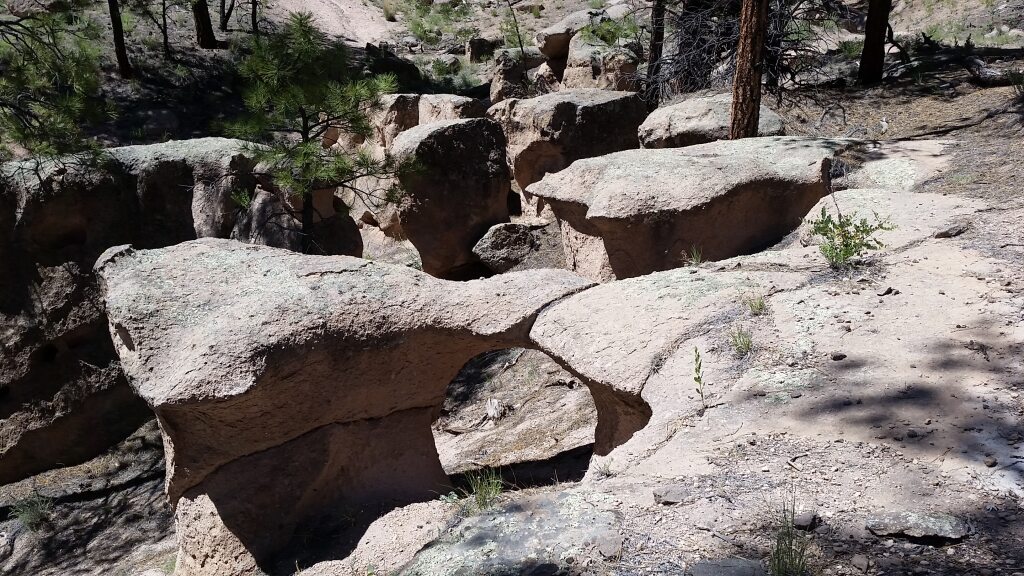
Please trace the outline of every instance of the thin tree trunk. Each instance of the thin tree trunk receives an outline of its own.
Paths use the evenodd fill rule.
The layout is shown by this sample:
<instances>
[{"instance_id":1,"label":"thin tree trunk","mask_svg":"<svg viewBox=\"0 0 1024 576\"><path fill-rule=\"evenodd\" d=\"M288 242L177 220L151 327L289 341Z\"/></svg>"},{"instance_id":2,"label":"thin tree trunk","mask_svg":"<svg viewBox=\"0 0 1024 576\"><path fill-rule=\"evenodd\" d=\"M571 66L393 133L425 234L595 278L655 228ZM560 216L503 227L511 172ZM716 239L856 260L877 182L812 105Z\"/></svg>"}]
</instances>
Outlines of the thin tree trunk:
<instances>
[{"instance_id":1,"label":"thin tree trunk","mask_svg":"<svg viewBox=\"0 0 1024 576\"><path fill-rule=\"evenodd\" d=\"M169 40L169 34L167 10L168 10L168 0L161 0L161 29L163 49L165 55L169 60L172 55Z\"/></svg>"},{"instance_id":2,"label":"thin tree trunk","mask_svg":"<svg viewBox=\"0 0 1024 576\"><path fill-rule=\"evenodd\" d=\"M872 84L880 82L883 78L885 54L885 49L889 15L892 7L892 0L870 0L865 30L865 39L860 62L859 79L862 84Z\"/></svg>"},{"instance_id":3,"label":"thin tree trunk","mask_svg":"<svg viewBox=\"0 0 1024 576\"><path fill-rule=\"evenodd\" d=\"M197 41L200 48L207 49L215 49L221 47L215 35L212 23L207 0L192 0L192 10L196 27Z\"/></svg>"},{"instance_id":4,"label":"thin tree trunk","mask_svg":"<svg viewBox=\"0 0 1024 576\"><path fill-rule=\"evenodd\" d=\"M235 0L220 0L219 26L221 31L228 32L228 24L235 8Z\"/></svg>"},{"instance_id":5,"label":"thin tree trunk","mask_svg":"<svg viewBox=\"0 0 1024 576\"><path fill-rule=\"evenodd\" d=\"M251 0L251 27L253 34L259 35L259 0Z\"/></svg>"},{"instance_id":6,"label":"thin tree trunk","mask_svg":"<svg viewBox=\"0 0 1024 576\"><path fill-rule=\"evenodd\" d=\"M651 36L646 83L646 101L650 110L656 109L660 103L661 89L659 78L661 69L661 59L663 52L665 25L666 0L654 0L651 17Z\"/></svg>"},{"instance_id":7,"label":"thin tree trunk","mask_svg":"<svg viewBox=\"0 0 1024 576\"><path fill-rule=\"evenodd\" d=\"M733 92L732 115L730 138L737 139L757 136L758 132L764 47L767 21L767 10L768 0L743 0L740 21L740 36L737 50Z\"/></svg>"},{"instance_id":8,"label":"thin tree trunk","mask_svg":"<svg viewBox=\"0 0 1024 576\"><path fill-rule=\"evenodd\" d=\"M119 73L122 78L131 78L133 75L132 67L127 54L122 22L118 0L108 0L108 8L111 22L115 52Z\"/></svg>"},{"instance_id":9,"label":"thin tree trunk","mask_svg":"<svg viewBox=\"0 0 1024 576\"><path fill-rule=\"evenodd\" d=\"M301 215L302 237L302 253L307 254L312 254L315 243L313 240L314 216L315 212L313 202L313 193L304 193L302 198L303 202Z\"/></svg>"}]
</instances>

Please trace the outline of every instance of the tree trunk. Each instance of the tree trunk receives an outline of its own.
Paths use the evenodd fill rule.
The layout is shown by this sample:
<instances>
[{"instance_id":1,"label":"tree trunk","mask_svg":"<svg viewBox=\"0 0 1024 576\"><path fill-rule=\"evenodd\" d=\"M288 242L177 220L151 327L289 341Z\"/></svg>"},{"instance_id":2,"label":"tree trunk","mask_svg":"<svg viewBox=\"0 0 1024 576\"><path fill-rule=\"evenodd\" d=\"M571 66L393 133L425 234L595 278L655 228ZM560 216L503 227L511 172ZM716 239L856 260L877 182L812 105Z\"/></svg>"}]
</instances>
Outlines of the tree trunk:
<instances>
[{"instance_id":1,"label":"tree trunk","mask_svg":"<svg viewBox=\"0 0 1024 576\"><path fill-rule=\"evenodd\" d=\"M313 204L313 194L311 193L304 193L302 197L301 225L302 229L302 253L307 254L312 254L315 244L313 239L314 217L315 212Z\"/></svg>"},{"instance_id":2,"label":"tree trunk","mask_svg":"<svg viewBox=\"0 0 1024 576\"><path fill-rule=\"evenodd\" d=\"M259 0L251 0L251 26L253 34L259 35L259 14Z\"/></svg>"},{"instance_id":3,"label":"tree trunk","mask_svg":"<svg viewBox=\"0 0 1024 576\"><path fill-rule=\"evenodd\" d=\"M220 0L219 25L220 30L226 32L228 31L228 25L234 9L235 7L235 0Z\"/></svg>"},{"instance_id":4,"label":"tree trunk","mask_svg":"<svg viewBox=\"0 0 1024 576\"><path fill-rule=\"evenodd\" d=\"M865 39L860 62L859 79L862 84L873 84L879 82L883 79L886 39L889 15L892 7L892 0L870 0L865 30Z\"/></svg>"},{"instance_id":5,"label":"tree trunk","mask_svg":"<svg viewBox=\"0 0 1024 576\"><path fill-rule=\"evenodd\" d=\"M161 30L163 50L166 58L170 59L172 55L169 40L168 15L168 0L161 0Z\"/></svg>"},{"instance_id":6,"label":"tree trunk","mask_svg":"<svg viewBox=\"0 0 1024 576\"><path fill-rule=\"evenodd\" d=\"M758 132L764 47L767 21L767 10L768 0L743 0L740 22L740 36L737 50L733 92L732 115L730 138L737 139L757 136Z\"/></svg>"},{"instance_id":7,"label":"tree trunk","mask_svg":"<svg viewBox=\"0 0 1024 576\"><path fill-rule=\"evenodd\" d=\"M115 53L118 67L119 74L123 78L131 78L134 74L127 54L122 22L118 0L108 0L108 6L111 22Z\"/></svg>"},{"instance_id":8,"label":"tree trunk","mask_svg":"<svg viewBox=\"0 0 1024 576\"><path fill-rule=\"evenodd\" d=\"M196 27L197 41L200 48L207 49L215 49L220 47L215 35L212 23L207 0L192 0L192 10Z\"/></svg>"},{"instance_id":9,"label":"tree trunk","mask_svg":"<svg viewBox=\"0 0 1024 576\"><path fill-rule=\"evenodd\" d=\"M650 110L656 109L660 103L661 89L659 78L661 67L661 59L663 52L665 25L666 0L654 0L651 17L651 36L646 83L646 91L645 98Z\"/></svg>"}]
</instances>

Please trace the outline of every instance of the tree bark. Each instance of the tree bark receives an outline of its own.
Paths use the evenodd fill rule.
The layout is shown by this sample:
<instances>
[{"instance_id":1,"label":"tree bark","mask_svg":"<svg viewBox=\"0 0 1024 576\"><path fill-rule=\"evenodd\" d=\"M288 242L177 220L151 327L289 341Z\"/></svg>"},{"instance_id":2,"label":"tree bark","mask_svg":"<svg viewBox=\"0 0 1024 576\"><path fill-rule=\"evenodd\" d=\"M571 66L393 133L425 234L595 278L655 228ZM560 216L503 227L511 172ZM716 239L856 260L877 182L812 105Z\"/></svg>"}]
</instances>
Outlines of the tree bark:
<instances>
[{"instance_id":1,"label":"tree bark","mask_svg":"<svg viewBox=\"0 0 1024 576\"><path fill-rule=\"evenodd\" d=\"M740 18L740 34L736 57L736 66L734 78L731 129L729 138L738 139L757 136L758 132L764 47L767 21L768 0L743 0Z\"/></svg>"},{"instance_id":2,"label":"tree bark","mask_svg":"<svg viewBox=\"0 0 1024 576\"><path fill-rule=\"evenodd\" d=\"M303 193L302 200L301 222L302 232L302 241L301 245L302 253L307 254L312 254L315 247L315 243L313 239L314 219L315 212L313 204L313 192Z\"/></svg>"},{"instance_id":3,"label":"tree bark","mask_svg":"<svg viewBox=\"0 0 1024 576\"><path fill-rule=\"evenodd\" d=\"M251 26L253 34L258 35L259 33L259 0L251 0Z\"/></svg>"},{"instance_id":4,"label":"tree bark","mask_svg":"<svg viewBox=\"0 0 1024 576\"><path fill-rule=\"evenodd\" d=\"M859 72L859 79L862 84L872 84L880 82L883 78L886 40L888 26L889 14L892 8L892 0L870 0L865 30L865 38L861 58Z\"/></svg>"},{"instance_id":5,"label":"tree bark","mask_svg":"<svg viewBox=\"0 0 1024 576\"><path fill-rule=\"evenodd\" d=\"M207 0L192 0L191 5L196 28L197 42L200 48L207 49L215 49L221 47L215 36Z\"/></svg>"},{"instance_id":6,"label":"tree bark","mask_svg":"<svg viewBox=\"0 0 1024 576\"><path fill-rule=\"evenodd\" d=\"M234 9L235 7L235 0L220 0L219 23L219 27L221 31L226 32L228 31L228 25Z\"/></svg>"},{"instance_id":7,"label":"tree bark","mask_svg":"<svg viewBox=\"0 0 1024 576\"><path fill-rule=\"evenodd\" d=\"M169 40L168 15L168 0L161 0L161 24L160 29L162 37L162 43L165 56L169 59L172 55Z\"/></svg>"},{"instance_id":8,"label":"tree bark","mask_svg":"<svg viewBox=\"0 0 1024 576\"><path fill-rule=\"evenodd\" d=\"M661 59L663 52L665 25L666 0L654 0L651 17L651 39L649 52L645 99L650 110L656 109L660 102L661 90L659 79L661 68Z\"/></svg>"},{"instance_id":9,"label":"tree bark","mask_svg":"<svg viewBox=\"0 0 1024 576\"><path fill-rule=\"evenodd\" d=\"M115 52L119 73L122 78L131 78L134 74L127 54L122 22L118 0L108 0L108 8L111 21L113 39Z\"/></svg>"}]
</instances>

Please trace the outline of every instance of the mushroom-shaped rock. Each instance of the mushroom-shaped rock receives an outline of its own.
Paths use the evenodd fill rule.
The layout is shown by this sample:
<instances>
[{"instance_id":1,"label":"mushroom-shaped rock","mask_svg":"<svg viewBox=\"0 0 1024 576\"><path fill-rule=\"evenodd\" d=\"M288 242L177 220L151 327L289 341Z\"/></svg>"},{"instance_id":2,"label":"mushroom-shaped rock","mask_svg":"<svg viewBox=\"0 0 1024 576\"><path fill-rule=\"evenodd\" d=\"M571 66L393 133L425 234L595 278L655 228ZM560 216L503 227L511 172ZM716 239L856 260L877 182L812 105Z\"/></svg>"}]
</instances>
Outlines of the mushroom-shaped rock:
<instances>
[{"instance_id":1,"label":"mushroom-shaped rock","mask_svg":"<svg viewBox=\"0 0 1024 576\"><path fill-rule=\"evenodd\" d=\"M508 200L510 180L506 157L506 141L500 126L492 120L483 118L425 124L404 132L395 141L391 155L403 166L398 177L399 191L398 217L403 233L419 251L425 272L435 276L449 278L467 278L477 273L478 260L472 251L475 244L493 225L509 221Z\"/></svg>"},{"instance_id":2,"label":"mushroom-shaped rock","mask_svg":"<svg viewBox=\"0 0 1024 576\"><path fill-rule=\"evenodd\" d=\"M547 173L557 172L577 160L638 147L636 129L647 115L646 105L635 93L588 89L565 90L529 99L509 99L493 105L487 114L501 124L508 139L508 156L516 182L523 189L542 178Z\"/></svg>"},{"instance_id":3,"label":"mushroom-shaped rock","mask_svg":"<svg viewBox=\"0 0 1024 576\"><path fill-rule=\"evenodd\" d=\"M728 139L731 119L732 94L723 94L718 96L691 99L655 110L641 125L638 132L641 146L645 148L671 148L688 146ZM762 104L759 115L759 136L779 136L784 134L783 124L780 116Z\"/></svg>"},{"instance_id":4,"label":"mushroom-shaped rock","mask_svg":"<svg viewBox=\"0 0 1024 576\"><path fill-rule=\"evenodd\" d=\"M796 229L810 208L829 191L831 158L842 145L838 141L783 137L723 141L680 149L632 150L579 161L529 187L527 192L549 203L562 230L567 265L581 275L599 281L638 276L685 265L696 250L703 259L718 260L764 248Z\"/></svg>"},{"instance_id":5,"label":"mushroom-shaped rock","mask_svg":"<svg viewBox=\"0 0 1024 576\"><path fill-rule=\"evenodd\" d=\"M320 529L368 507L436 498L447 486L429 426L442 402L447 385L468 359L491 349L533 346L528 333L539 310L589 285L568 271L534 270L463 283L442 281L411 269L342 256L318 257L210 238L146 252L124 247L108 250L97 263L114 344L133 389L156 411L165 440L168 465L167 494L176 511L180 551L176 575L250 576L274 562L298 532Z\"/></svg>"}]
</instances>

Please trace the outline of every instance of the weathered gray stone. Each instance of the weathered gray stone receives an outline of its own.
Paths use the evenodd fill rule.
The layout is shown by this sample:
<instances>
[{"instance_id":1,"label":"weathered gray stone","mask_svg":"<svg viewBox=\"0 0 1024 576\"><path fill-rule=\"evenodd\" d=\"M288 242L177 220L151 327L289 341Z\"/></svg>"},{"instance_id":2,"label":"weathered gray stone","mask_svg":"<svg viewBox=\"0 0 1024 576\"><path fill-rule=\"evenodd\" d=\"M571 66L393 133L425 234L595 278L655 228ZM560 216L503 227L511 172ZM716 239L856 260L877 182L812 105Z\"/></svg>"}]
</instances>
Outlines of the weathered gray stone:
<instances>
[{"instance_id":1,"label":"weathered gray stone","mask_svg":"<svg viewBox=\"0 0 1024 576\"><path fill-rule=\"evenodd\" d=\"M869 531L878 536L891 536L915 538L930 538L948 540L960 540L966 537L970 532L970 526L961 519L951 514L939 512L900 511L877 514L869 516L866 522L866 526Z\"/></svg>"},{"instance_id":2,"label":"weathered gray stone","mask_svg":"<svg viewBox=\"0 0 1024 576\"><path fill-rule=\"evenodd\" d=\"M467 574L562 574L588 557L596 559L615 557L621 551L622 539L618 532L621 521L615 511L604 509L587 500L586 495L576 492L563 492L555 494L542 494L520 499L491 511L465 519L446 535L427 546L413 561L399 572L402 576L453 576Z\"/></svg>"},{"instance_id":3,"label":"weathered gray stone","mask_svg":"<svg viewBox=\"0 0 1024 576\"><path fill-rule=\"evenodd\" d=\"M612 46L593 36L584 34L578 34L571 39L569 53L561 83L563 90L593 88L621 91L636 91L638 84L637 71L640 59L633 51L619 46Z\"/></svg>"},{"instance_id":4,"label":"weathered gray stone","mask_svg":"<svg viewBox=\"0 0 1024 576\"><path fill-rule=\"evenodd\" d=\"M530 254L538 248L538 242L534 237L530 227L520 224L506 223L492 226L473 248L473 252L485 266L494 272L499 273L507 272L525 260Z\"/></svg>"},{"instance_id":5,"label":"weathered gray stone","mask_svg":"<svg viewBox=\"0 0 1024 576\"><path fill-rule=\"evenodd\" d=\"M641 146L645 148L673 148L693 145L728 139L731 120L732 94L724 94L706 98L694 98L655 110L641 125L638 132ZM785 134L781 117L762 104L759 116L759 136L779 136Z\"/></svg>"}]
</instances>

